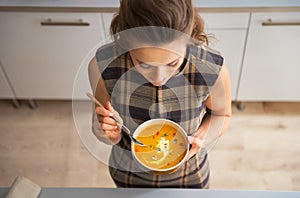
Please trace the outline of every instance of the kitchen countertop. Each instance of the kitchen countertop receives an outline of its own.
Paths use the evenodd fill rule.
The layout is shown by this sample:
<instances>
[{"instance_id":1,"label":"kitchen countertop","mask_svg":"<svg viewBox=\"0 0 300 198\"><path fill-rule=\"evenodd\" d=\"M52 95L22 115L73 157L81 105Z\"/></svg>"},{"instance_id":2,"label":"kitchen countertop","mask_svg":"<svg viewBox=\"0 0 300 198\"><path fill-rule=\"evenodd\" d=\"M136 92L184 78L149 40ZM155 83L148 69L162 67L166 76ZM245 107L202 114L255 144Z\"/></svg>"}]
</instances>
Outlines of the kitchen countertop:
<instances>
[{"instance_id":1,"label":"kitchen countertop","mask_svg":"<svg viewBox=\"0 0 300 198\"><path fill-rule=\"evenodd\" d=\"M35 11L34 8L39 8L43 11L49 9L49 8L53 9L55 8L59 10L66 9L72 9L75 11L81 11L78 9L83 9L83 11L98 11L113 10L118 9L119 5L119 0L88 0L84 1L80 0L41 0L43 1L35 0L0 0L0 11L18 11L34 9L32 10ZM295 8L296 7L300 8L300 0L263 0L265 1L257 0L226 0L228 1L220 0L194 0L196 7L200 9L207 9L205 10L214 9L234 9L241 8L239 9L262 8L266 9L271 8Z\"/></svg>"},{"instance_id":2,"label":"kitchen countertop","mask_svg":"<svg viewBox=\"0 0 300 198\"><path fill-rule=\"evenodd\" d=\"M263 191L237 191L215 190L187 189L154 189L156 188L148 189L128 189L122 188L118 189L88 188L43 188L40 194L39 198L51 198L55 197L74 198L79 198L86 197L84 198L112 197L116 198L121 197L125 197L154 198L164 198L168 197L177 198L182 198L186 197L191 198L201 197L210 198L259 198L295 198L300 197L300 192L285 192ZM0 188L0 198L4 197L8 190L8 188Z\"/></svg>"}]
</instances>

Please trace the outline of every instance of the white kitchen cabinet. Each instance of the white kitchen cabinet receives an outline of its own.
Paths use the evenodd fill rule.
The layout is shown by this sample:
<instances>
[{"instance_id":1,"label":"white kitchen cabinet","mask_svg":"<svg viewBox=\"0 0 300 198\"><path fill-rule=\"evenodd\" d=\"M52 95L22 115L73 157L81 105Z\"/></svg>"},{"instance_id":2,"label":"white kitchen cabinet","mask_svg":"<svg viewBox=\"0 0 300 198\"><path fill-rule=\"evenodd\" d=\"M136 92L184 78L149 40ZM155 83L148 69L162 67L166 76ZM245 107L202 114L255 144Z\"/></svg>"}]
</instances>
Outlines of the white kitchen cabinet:
<instances>
[{"instance_id":1,"label":"white kitchen cabinet","mask_svg":"<svg viewBox=\"0 0 300 198\"><path fill-rule=\"evenodd\" d=\"M267 12L269 13L253 13L250 26L250 30L247 45L238 96L238 99L242 101L300 101L300 91L299 87L300 83L300 24L299 26L300 16L299 12L277 13Z\"/></svg>"},{"instance_id":2,"label":"white kitchen cabinet","mask_svg":"<svg viewBox=\"0 0 300 198\"><path fill-rule=\"evenodd\" d=\"M13 99L14 97L13 91L12 90L9 84L8 80L5 75L3 68L1 64L1 61L0 63L0 99Z\"/></svg>"},{"instance_id":3,"label":"white kitchen cabinet","mask_svg":"<svg viewBox=\"0 0 300 198\"><path fill-rule=\"evenodd\" d=\"M200 15L205 22L205 32L213 36L210 40L210 47L221 52L225 59L225 63L227 66L230 74L231 82L231 94L232 100L236 100L240 74L244 51L249 21L250 13L201 13Z\"/></svg>"},{"instance_id":4,"label":"white kitchen cabinet","mask_svg":"<svg viewBox=\"0 0 300 198\"><path fill-rule=\"evenodd\" d=\"M18 99L71 99L75 77L80 66L86 55L100 42L104 39L104 30L102 25L101 14L95 13L64 13L12 12L0 12L0 41L1 45L0 50L0 58ZM86 98L85 91L90 89L87 73L86 76L79 85L82 87L82 93L74 97L78 99Z\"/></svg>"},{"instance_id":5,"label":"white kitchen cabinet","mask_svg":"<svg viewBox=\"0 0 300 198\"><path fill-rule=\"evenodd\" d=\"M208 31L210 32L217 38L212 40L210 46L214 49L220 51L223 56L225 59L225 63L228 68L230 74L231 86L231 94L232 100L236 100L240 73L241 69L243 54L245 44L246 34L247 30L212 30Z\"/></svg>"},{"instance_id":6,"label":"white kitchen cabinet","mask_svg":"<svg viewBox=\"0 0 300 198\"><path fill-rule=\"evenodd\" d=\"M201 16L205 23L205 27L207 30L216 29L226 29L224 30L233 29L247 29L250 15L251 14L247 12L227 13L216 13L212 12L214 13L199 13L200 17Z\"/></svg>"},{"instance_id":7,"label":"white kitchen cabinet","mask_svg":"<svg viewBox=\"0 0 300 198\"><path fill-rule=\"evenodd\" d=\"M103 21L105 33L106 38L109 38L110 36L110 25L114 15L114 13L102 13L103 19Z\"/></svg>"}]
</instances>

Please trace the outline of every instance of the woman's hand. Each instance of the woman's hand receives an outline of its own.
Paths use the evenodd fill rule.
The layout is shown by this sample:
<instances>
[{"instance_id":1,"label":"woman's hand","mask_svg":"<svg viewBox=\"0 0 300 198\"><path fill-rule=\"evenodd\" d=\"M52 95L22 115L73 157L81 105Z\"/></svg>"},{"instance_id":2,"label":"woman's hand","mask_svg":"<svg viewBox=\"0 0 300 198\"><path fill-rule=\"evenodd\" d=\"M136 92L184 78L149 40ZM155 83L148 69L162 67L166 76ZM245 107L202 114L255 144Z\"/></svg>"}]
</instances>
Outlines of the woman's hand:
<instances>
[{"instance_id":1,"label":"woman's hand","mask_svg":"<svg viewBox=\"0 0 300 198\"><path fill-rule=\"evenodd\" d=\"M198 137L190 136L188 136L188 140L191 146L191 148L190 149L187 157L186 160L187 161L197 153L200 151L203 145L203 142L205 142Z\"/></svg>"},{"instance_id":2,"label":"woman's hand","mask_svg":"<svg viewBox=\"0 0 300 198\"><path fill-rule=\"evenodd\" d=\"M112 107L110 102L107 102L105 106L105 108L101 107L96 107L96 109L95 110L98 117L98 122L99 120L100 127L107 138L111 140L113 143L117 143L120 141L121 137L121 128L119 124L115 121L113 117L114 115L119 117L119 115Z\"/></svg>"}]
</instances>

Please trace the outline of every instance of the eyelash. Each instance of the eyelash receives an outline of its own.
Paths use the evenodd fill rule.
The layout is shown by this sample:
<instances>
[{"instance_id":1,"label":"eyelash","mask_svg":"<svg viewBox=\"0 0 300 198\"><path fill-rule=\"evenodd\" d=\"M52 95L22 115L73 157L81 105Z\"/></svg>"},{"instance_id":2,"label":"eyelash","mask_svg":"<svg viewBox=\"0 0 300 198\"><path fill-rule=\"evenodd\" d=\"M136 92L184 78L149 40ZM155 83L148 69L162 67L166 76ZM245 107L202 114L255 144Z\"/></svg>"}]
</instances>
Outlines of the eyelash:
<instances>
[{"instance_id":1,"label":"eyelash","mask_svg":"<svg viewBox=\"0 0 300 198\"><path fill-rule=\"evenodd\" d=\"M178 63L178 61L175 62L175 63L167 65L173 67L177 65Z\"/></svg>"},{"instance_id":2,"label":"eyelash","mask_svg":"<svg viewBox=\"0 0 300 198\"><path fill-rule=\"evenodd\" d=\"M152 66L144 63L141 63L139 64L142 68L147 69L151 67ZM177 65L178 62L176 62L172 64L168 64L167 66L173 67Z\"/></svg>"}]
</instances>

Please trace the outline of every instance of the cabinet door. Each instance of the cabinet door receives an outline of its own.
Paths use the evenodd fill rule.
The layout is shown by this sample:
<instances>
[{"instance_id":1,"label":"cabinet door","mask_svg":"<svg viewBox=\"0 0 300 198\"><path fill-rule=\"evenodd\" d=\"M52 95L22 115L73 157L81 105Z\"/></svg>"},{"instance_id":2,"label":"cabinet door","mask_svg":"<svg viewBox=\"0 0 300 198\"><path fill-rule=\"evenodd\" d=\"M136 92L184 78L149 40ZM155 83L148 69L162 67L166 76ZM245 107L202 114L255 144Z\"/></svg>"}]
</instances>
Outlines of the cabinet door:
<instances>
[{"instance_id":1,"label":"cabinet door","mask_svg":"<svg viewBox=\"0 0 300 198\"><path fill-rule=\"evenodd\" d=\"M13 91L11 89L7 79L4 72L3 68L1 64L1 61L0 64L0 99L10 99L14 98Z\"/></svg>"},{"instance_id":2,"label":"cabinet door","mask_svg":"<svg viewBox=\"0 0 300 198\"><path fill-rule=\"evenodd\" d=\"M104 13L102 14L103 18L103 21L105 33L106 38L108 38L110 34L110 25L114 15L114 13Z\"/></svg>"},{"instance_id":3,"label":"cabinet door","mask_svg":"<svg viewBox=\"0 0 300 198\"><path fill-rule=\"evenodd\" d=\"M221 52L225 59L225 63L227 66L230 74L231 82L231 90L232 100L236 100L240 73L243 56L245 45L247 29L248 29L249 18L250 14L248 13L204 13L200 16L205 20L205 32L213 36L210 40L210 47Z\"/></svg>"},{"instance_id":4,"label":"cabinet door","mask_svg":"<svg viewBox=\"0 0 300 198\"><path fill-rule=\"evenodd\" d=\"M87 54L94 48L94 46L104 39L104 31L101 25L100 14L94 13L33 13L11 12L0 12L0 41L1 45L0 52L0 56L1 60L18 98L49 99L72 99L73 84L79 67ZM89 89L89 84L88 77L86 74L86 79L83 80L81 85L83 90ZM81 95L76 95L77 99L86 98L83 91ZM41 22L46 22L42 26ZM87 23L85 26L82 22Z\"/></svg>"},{"instance_id":5,"label":"cabinet door","mask_svg":"<svg viewBox=\"0 0 300 198\"><path fill-rule=\"evenodd\" d=\"M289 13L254 13L252 16L249 35L241 79L240 89L238 95L238 100L251 101L259 101L263 100L268 101L300 101L300 88L299 90L300 80L299 76L300 70L300 28L299 24L300 20L300 14L296 12L291 12Z\"/></svg>"},{"instance_id":6,"label":"cabinet door","mask_svg":"<svg viewBox=\"0 0 300 198\"><path fill-rule=\"evenodd\" d=\"M225 63L228 68L230 74L231 86L231 94L232 100L236 100L238 86L241 67L243 55L244 47L246 36L246 30L211 30L210 32L214 35L215 39L212 39L210 46L214 49L220 51L222 55L223 55L225 59Z\"/></svg>"}]
</instances>

